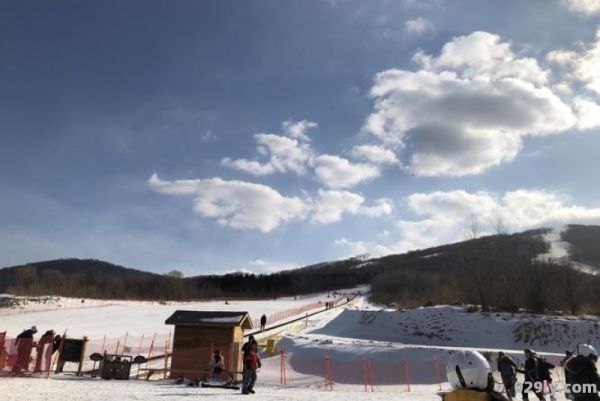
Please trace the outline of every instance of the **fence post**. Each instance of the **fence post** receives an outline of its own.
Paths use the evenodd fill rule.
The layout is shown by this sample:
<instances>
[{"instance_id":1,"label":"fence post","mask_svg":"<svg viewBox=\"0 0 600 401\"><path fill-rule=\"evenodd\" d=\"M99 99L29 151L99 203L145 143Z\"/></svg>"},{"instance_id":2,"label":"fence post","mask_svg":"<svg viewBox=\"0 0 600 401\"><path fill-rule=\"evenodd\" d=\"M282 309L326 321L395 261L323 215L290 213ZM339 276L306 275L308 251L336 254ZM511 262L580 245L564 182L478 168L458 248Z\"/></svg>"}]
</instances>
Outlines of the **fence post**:
<instances>
[{"instance_id":1,"label":"fence post","mask_svg":"<svg viewBox=\"0 0 600 401\"><path fill-rule=\"evenodd\" d=\"M409 377L408 362L406 358L403 361L403 369L404 377L406 384L407 388L407 392L410 392L410 384Z\"/></svg>"},{"instance_id":2,"label":"fence post","mask_svg":"<svg viewBox=\"0 0 600 401\"><path fill-rule=\"evenodd\" d=\"M285 361L286 357L284 348L280 348L280 384L285 386L287 384L286 379L286 372Z\"/></svg>"},{"instance_id":3,"label":"fence post","mask_svg":"<svg viewBox=\"0 0 600 401\"><path fill-rule=\"evenodd\" d=\"M331 372L330 359L328 353L325 353L324 360L324 365L325 385L325 389L327 390L329 386L329 390L333 390L333 384Z\"/></svg>"},{"instance_id":4,"label":"fence post","mask_svg":"<svg viewBox=\"0 0 600 401\"><path fill-rule=\"evenodd\" d=\"M437 357L434 357L434 365L435 377L438 384L439 391L442 391L441 382L440 366L439 361Z\"/></svg>"},{"instance_id":5,"label":"fence post","mask_svg":"<svg viewBox=\"0 0 600 401\"><path fill-rule=\"evenodd\" d=\"M149 353L148 353L146 369L148 369L150 361L154 346L154 344L156 337L156 332L155 332L149 349Z\"/></svg>"},{"instance_id":6,"label":"fence post","mask_svg":"<svg viewBox=\"0 0 600 401\"><path fill-rule=\"evenodd\" d=\"M144 338L144 334L142 334L142 335L138 349L138 352L136 353L140 354L141 352L141 350Z\"/></svg>"},{"instance_id":7,"label":"fence post","mask_svg":"<svg viewBox=\"0 0 600 401\"><path fill-rule=\"evenodd\" d=\"M104 334L103 341L101 348L101 352L103 355L106 351L105 347L106 339L106 334Z\"/></svg>"},{"instance_id":8,"label":"fence post","mask_svg":"<svg viewBox=\"0 0 600 401\"><path fill-rule=\"evenodd\" d=\"M373 373L372 364L370 360L367 360L368 377L370 384L372 393L373 391L374 393L374 380Z\"/></svg>"},{"instance_id":9,"label":"fence post","mask_svg":"<svg viewBox=\"0 0 600 401\"><path fill-rule=\"evenodd\" d=\"M367 359L365 356L362 361L363 374L364 388L365 392L368 392L367 385L368 380L367 375Z\"/></svg>"},{"instance_id":10,"label":"fence post","mask_svg":"<svg viewBox=\"0 0 600 401\"><path fill-rule=\"evenodd\" d=\"M163 379L165 379L167 378L168 360L168 354L169 340L165 340L165 346L164 365L164 369Z\"/></svg>"}]
</instances>

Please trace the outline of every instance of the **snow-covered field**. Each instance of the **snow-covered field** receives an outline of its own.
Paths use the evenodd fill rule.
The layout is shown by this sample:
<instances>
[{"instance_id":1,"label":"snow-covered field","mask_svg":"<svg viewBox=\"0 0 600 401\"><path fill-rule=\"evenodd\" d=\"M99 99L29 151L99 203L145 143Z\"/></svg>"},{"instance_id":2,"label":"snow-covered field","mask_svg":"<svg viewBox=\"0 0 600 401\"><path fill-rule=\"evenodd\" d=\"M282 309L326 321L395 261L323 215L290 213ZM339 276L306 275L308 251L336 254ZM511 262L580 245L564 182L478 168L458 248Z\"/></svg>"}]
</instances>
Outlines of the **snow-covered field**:
<instances>
[{"instance_id":1,"label":"snow-covered field","mask_svg":"<svg viewBox=\"0 0 600 401\"><path fill-rule=\"evenodd\" d=\"M23 329L36 325L41 333L52 328L56 333L62 333L66 330L71 337L89 336L89 338L116 337L129 333L130 336L150 336L154 333L167 333L172 330L172 326L168 326L163 322L176 310L248 311L252 319L259 317L263 314L268 315L320 301L324 302L333 300L326 294L319 294L304 298L279 298L275 300L226 301L196 302L183 303L171 302L166 303L130 301L96 301L88 300L84 303L98 305L94 307L76 307L81 301L62 297L62 308L38 311L39 305L32 304L27 308L21 309L18 314L13 311L0 309L0 332L6 330L9 337L17 336Z\"/></svg>"},{"instance_id":2,"label":"snow-covered field","mask_svg":"<svg viewBox=\"0 0 600 401\"><path fill-rule=\"evenodd\" d=\"M523 348L532 348L544 352L549 360L557 362L565 349L573 348L578 342L600 343L597 318L588 319L471 313L459 307L443 306L400 311L380 308L360 297L347 306L326 311L302 320L289 328L278 342L278 349L285 348L287 387L280 386L281 360L279 355L271 357L264 355L255 397L277 400L380 400L392 398L400 400L435 400L438 389L447 390L444 365L448 355L455 348L470 348L493 351L504 349L519 358ZM27 313L16 315L0 316L0 332L7 328L11 334L36 323L41 330L48 328L68 328L69 332L93 336L122 334L125 330L139 334L168 330L163 321L176 309L217 310L242 310L258 316L320 300L327 301L327 294L296 300L292 298L258 301L214 302L162 305L132 302L96 308ZM62 400L68 397L70 401L111 399L134 400L162 399L180 401L196 395L217 396L221 399L241 396L232 390L192 388L167 381L136 381L120 382L53 374L49 380L29 378L0 379L1 400ZM334 389L325 391L324 366L328 362ZM365 370L367 366L370 378L365 392ZM563 378L558 368L554 376L558 383Z\"/></svg>"}]
</instances>

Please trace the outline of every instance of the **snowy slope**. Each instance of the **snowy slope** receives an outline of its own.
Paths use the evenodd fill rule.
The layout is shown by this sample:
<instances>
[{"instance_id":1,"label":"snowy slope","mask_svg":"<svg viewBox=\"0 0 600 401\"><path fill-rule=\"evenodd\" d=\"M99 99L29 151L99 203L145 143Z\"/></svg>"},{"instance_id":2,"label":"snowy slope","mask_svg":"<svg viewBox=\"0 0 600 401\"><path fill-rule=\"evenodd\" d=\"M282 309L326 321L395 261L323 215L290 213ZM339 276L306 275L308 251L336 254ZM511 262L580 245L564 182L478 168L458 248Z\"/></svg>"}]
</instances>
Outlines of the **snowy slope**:
<instances>
[{"instance_id":1,"label":"snowy slope","mask_svg":"<svg viewBox=\"0 0 600 401\"><path fill-rule=\"evenodd\" d=\"M548 330L553 340L544 345L530 335L529 341L536 350L560 353L586 337L596 333L597 319L582 319L555 317L525 317L497 314L467 313L463 308L444 306L401 311L381 308L359 298L346 308L336 308L305 319L283 334L277 349L285 348L286 387L280 386L281 357L263 355L263 366L259 373L258 392L263 399L299 401L304 400L380 400L392 398L399 400L436 400L436 391L447 388L444 365L453 349L466 347L484 350L521 350L526 347L525 334L536 330ZM150 382L137 381L121 382L74 378L66 375L53 375L50 380L32 379L0 379L0 390L6 400L62 400L68 396L71 401L102 400L116 397L125 400L162 399L180 401L196 395L212 395L226 400L240 395L229 390L196 389L174 384L168 381ZM163 328L165 315L177 308L235 310L247 310L254 314L314 301L319 297L301 300L281 299L274 301L240 301L226 306L222 301L185 305L152 305L132 302L114 306L84 310L71 323L73 332L90 333L122 333L125 327ZM9 320L14 327L26 325L32 317L45 318L37 313L27 313L22 315L2 316L0 325L5 326ZM66 325L64 313L80 312L59 310L45 313L52 323ZM324 366L327 359L335 391L324 391ZM371 378L365 393L365 365L368 364ZM547 355L552 362L558 362L559 355ZM560 373L557 369L555 377L560 385ZM591 342L598 345L597 336ZM512 354L520 357L520 352Z\"/></svg>"},{"instance_id":2,"label":"snowy slope","mask_svg":"<svg viewBox=\"0 0 600 401\"><path fill-rule=\"evenodd\" d=\"M273 300L228 301L228 305L223 301L184 303L161 303L126 301L108 301L105 305L92 308L63 308L47 311L7 314L11 311L0 311L0 332L7 330L9 336L14 337L24 329L36 324L41 332L53 328L58 334L68 330L69 336L76 337L85 335L91 338L114 337L121 336L128 332L130 336L144 334L148 336L154 333L168 333L173 327L164 324L165 320L176 310L195 310L202 311L206 310L223 311L247 311L253 319L264 314L269 315L273 313L282 311L321 301L332 301L326 294L320 294L305 298L280 298Z\"/></svg>"}]
</instances>

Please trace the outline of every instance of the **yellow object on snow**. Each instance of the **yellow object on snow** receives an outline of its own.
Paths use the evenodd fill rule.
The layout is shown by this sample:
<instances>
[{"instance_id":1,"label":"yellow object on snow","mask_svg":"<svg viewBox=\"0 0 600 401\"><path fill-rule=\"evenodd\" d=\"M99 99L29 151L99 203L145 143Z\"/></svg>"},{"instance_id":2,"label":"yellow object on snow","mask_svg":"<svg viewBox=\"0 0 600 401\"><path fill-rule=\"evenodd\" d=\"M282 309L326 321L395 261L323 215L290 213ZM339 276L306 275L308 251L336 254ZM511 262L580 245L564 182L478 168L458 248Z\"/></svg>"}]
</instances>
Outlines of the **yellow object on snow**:
<instances>
[{"instance_id":1,"label":"yellow object on snow","mask_svg":"<svg viewBox=\"0 0 600 401\"><path fill-rule=\"evenodd\" d=\"M458 389L460 390L455 390L444 395L443 401L489 401L491 398L488 393L480 391L471 390L463 389Z\"/></svg>"},{"instance_id":2,"label":"yellow object on snow","mask_svg":"<svg viewBox=\"0 0 600 401\"><path fill-rule=\"evenodd\" d=\"M277 342L275 338L271 338L267 340L267 344L266 349L267 347L267 353L271 356L275 355L275 350L276 344Z\"/></svg>"}]
</instances>

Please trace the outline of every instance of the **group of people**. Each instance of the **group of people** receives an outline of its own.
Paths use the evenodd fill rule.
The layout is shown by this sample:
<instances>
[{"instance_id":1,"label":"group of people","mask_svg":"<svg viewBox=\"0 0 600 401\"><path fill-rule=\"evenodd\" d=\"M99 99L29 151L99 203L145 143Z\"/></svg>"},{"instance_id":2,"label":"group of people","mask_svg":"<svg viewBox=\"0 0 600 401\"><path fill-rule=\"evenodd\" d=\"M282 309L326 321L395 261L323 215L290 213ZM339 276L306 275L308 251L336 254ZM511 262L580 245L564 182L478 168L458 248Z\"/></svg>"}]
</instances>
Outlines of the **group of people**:
<instances>
[{"instance_id":1,"label":"group of people","mask_svg":"<svg viewBox=\"0 0 600 401\"><path fill-rule=\"evenodd\" d=\"M253 335L250 335L248 341L242 345L243 356L242 387L242 394L255 394L254 388L257 378L256 370L262 366L261 360L258 354L258 344ZM229 384L235 382L234 375L226 370L224 357L220 350L215 350L212 355L209 362L208 367L212 378L217 378Z\"/></svg>"},{"instance_id":2,"label":"group of people","mask_svg":"<svg viewBox=\"0 0 600 401\"><path fill-rule=\"evenodd\" d=\"M11 375L18 376L22 374L23 372L28 371L31 358L31 353L32 349L36 349L37 355L41 355L46 344L51 344L51 354L53 354L59 349L62 339L60 335L55 335L54 330L47 330L40 338L36 344L34 341L34 336L38 331L37 326L33 325L31 328L23 330L17 337L14 345L17 351L17 357L11 371ZM34 368L34 372L38 372L42 370L42 359L38 357Z\"/></svg>"},{"instance_id":3,"label":"group of people","mask_svg":"<svg viewBox=\"0 0 600 401\"><path fill-rule=\"evenodd\" d=\"M516 394L515 386L517 381L516 373L521 373L525 376L522 389L522 394L523 400L527 401L530 392L533 392L540 400L544 400L544 390L548 389L551 393L552 389L552 381L551 370L556 367L531 349L524 350L525 362L522 369L514 362L512 358L503 352L499 352L497 362L498 371L499 371L508 397L513 398Z\"/></svg>"},{"instance_id":4,"label":"group of people","mask_svg":"<svg viewBox=\"0 0 600 401\"><path fill-rule=\"evenodd\" d=\"M505 401L512 400L516 395L517 373L522 373L524 377L522 388L522 397L525 401L529 400L529 393L534 393L539 400L545 401L545 389L554 398L552 383L551 370L556 367L532 350L524 350L525 362L522 366L518 364L509 356L501 351L498 355L497 364L507 396L494 391L494 381L489 363L481 354L475 351L458 351L449 358L447 368L447 376L453 390L443 395L444 401ZM596 367L598 356L596 349L592 346L587 344L579 344L575 353L568 351L561 362L565 375L565 396L574 401L599 401L600 379Z\"/></svg>"}]
</instances>

